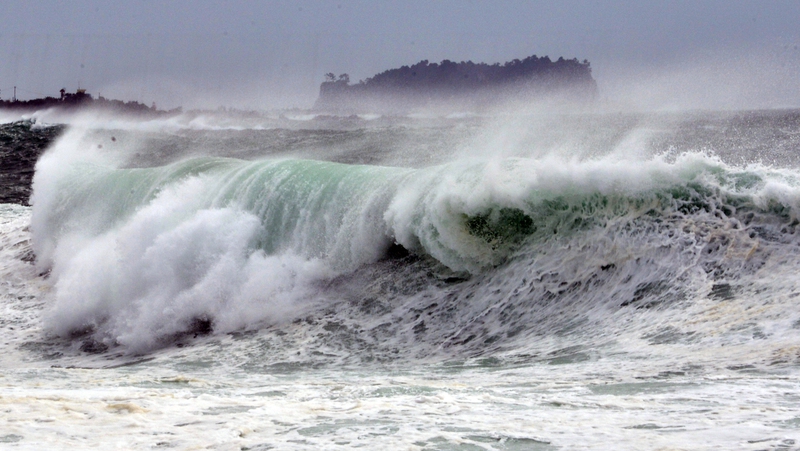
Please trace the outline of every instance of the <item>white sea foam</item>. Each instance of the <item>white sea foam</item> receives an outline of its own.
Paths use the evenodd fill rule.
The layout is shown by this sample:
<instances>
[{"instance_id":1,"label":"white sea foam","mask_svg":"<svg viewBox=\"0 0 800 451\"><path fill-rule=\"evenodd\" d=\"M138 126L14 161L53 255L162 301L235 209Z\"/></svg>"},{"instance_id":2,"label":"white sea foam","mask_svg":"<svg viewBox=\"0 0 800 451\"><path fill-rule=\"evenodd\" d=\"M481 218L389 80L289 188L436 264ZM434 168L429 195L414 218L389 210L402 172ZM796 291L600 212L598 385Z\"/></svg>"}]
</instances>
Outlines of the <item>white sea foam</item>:
<instances>
[{"instance_id":1,"label":"white sea foam","mask_svg":"<svg viewBox=\"0 0 800 451\"><path fill-rule=\"evenodd\" d=\"M287 252L274 257L253 250L252 245L261 227L259 220L251 214L226 208L204 209L196 207L191 195L201 190L202 179L189 179L177 186L165 189L152 202L137 211L121 225L99 235L85 235L79 230L61 237L54 251L51 277L54 281L54 307L45 318L52 331L66 337L77 330L100 329L99 338L111 345L121 344L137 351L159 346L159 341L191 328L192 320L213 318L215 327L222 331L231 331L255 327L296 317L315 299L312 287L314 281L332 274L314 259L297 257Z\"/></svg>"},{"instance_id":2,"label":"white sea foam","mask_svg":"<svg viewBox=\"0 0 800 451\"><path fill-rule=\"evenodd\" d=\"M582 266L580 275L564 277L564 269L552 269L562 283L584 283L596 268L627 257L638 246L653 246L652 240L678 240L674 232L702 220L705 228L727 227L725 208L757 209L766 226L781 229L767 213L778 206L792 219L797 217L800 191L792 172L755 165L740 170L702 153L636 159L617 153L586 159L550 155L539 158L471 158L417 170L344 165L296 160L241 161L224 159L188 160L159 168L124 169L131 154L144 151L135 140L109 150L93 145L91 135L76 126L39 160L34 186L33 240L39 271L52 271L53 306L46 318L50 331L65 337L83 330L108 346L121 344L136 352L153 348L186 331L199 321L209 321L218 333L258 327L298 318L324 298L313 286L378 261L393 241L420 255L430 256L451 270L481 275L512 257L526 268L548 249L552 237L574 242L575 247L595 249L595 239L618 241L604 261ZM621 293L599 292L598 306L618 297L634 298L641 286L661 286L651 273L640 279L641 264L634 265ZM671 262L667 268L649 267L676 277L699 266L693 250L677 247L678 254L661 256ZM501 293L512 292L519 279L500 270ZM653 214L669 225L670 238L659 235L647 216ZM615 236L598 238L580 224L611 231ZM698 216L678 212L697 204L709 211ZM632 224L649 238L642 242L626 231ZM749 232L740 227L733 235L741 235L744 240ZM516 254L524 241L529 253ZM590 255L605 255L602 245ZM501 301L487 294L489 305ZM693 284L698 280L687 278L680 283Z\"/></svg>"},{"instance_id":3,"label":"white sea foam","mask_svg":"<svg viewBox=\"0 0 800 451\"><path fill-rule=\"evenodd\" d=\"M708 153L678 152L653 157L646 144L653 134L633 131L602 153L580 149L579 138L564 146L535 138L516 124L499 131L501 139L484 135L446 161L413 169L357 166L285 158L257 161L216 158L176 158L150 168L135 164L151 143L134 130L109 144L108 133L72 126L38 163L32 208L0 206L0 269L3 277L0 370L0 446L30 449L130 448L293 449L407 448L412 449L791 449L798 444L798 323L798 180L795 170L762 164L738 165ZM390 130L363 135L376 146L393 135ZM409 149L405 160L422 159L430 148ZM415 254L406 258L398 249L385 252L395 240ZM192 143L190 134L169 137ZM37 267L27 260L35 249Z\"/></svg>"}]
</instances>

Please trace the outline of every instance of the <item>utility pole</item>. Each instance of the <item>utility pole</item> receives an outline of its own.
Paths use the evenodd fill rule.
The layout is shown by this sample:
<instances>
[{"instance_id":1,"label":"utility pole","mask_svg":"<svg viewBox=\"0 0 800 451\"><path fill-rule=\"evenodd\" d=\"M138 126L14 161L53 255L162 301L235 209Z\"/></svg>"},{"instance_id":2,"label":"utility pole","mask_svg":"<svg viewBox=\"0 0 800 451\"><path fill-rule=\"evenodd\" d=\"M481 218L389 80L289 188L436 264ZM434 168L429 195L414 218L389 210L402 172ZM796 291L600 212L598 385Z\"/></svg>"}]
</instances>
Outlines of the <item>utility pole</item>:
<instances>
[{"instance_id":1,"label":"utility pole","mask_svg":"<svg viewBox=\"0 0 800 451\"><path fill-rule=\"evenodd\" d=\"M16 86L14 86L13 102L16 102L17 101L16 94Z\"/></svg>"}]
</instances>

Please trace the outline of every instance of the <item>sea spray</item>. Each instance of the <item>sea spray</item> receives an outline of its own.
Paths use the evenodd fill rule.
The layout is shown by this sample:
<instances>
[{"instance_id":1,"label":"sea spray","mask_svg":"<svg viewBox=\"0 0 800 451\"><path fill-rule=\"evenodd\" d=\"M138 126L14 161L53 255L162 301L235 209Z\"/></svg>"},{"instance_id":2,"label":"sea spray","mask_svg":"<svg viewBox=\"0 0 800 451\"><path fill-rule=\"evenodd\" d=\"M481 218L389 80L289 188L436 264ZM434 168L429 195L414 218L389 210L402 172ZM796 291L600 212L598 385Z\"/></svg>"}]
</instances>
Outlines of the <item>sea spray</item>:
<instances>
[{"instance_id":1,"label":"sea spray","mask_svg":"<svg viewBox=\"0 0 800 451\"><path fill-rule=\"evenodd\" d=\"M136 352L162 346L187 333L228 332L284 323L341 301L338 293L323 287L339 277L352 277L387 256L392 246L404 248L444 279L465 281L444 288L450 301L430 307L427 323L412 322L425 353L454 346L484 353L489 342L507 348L533 334L573 329L595 313L602 323L619 308L650 308L697 296L717 277L705 268L728 264L727 250L759 234L782 236L776 241L793 243L798 204L798 185L790 172L754 166L738 169L703 154L685 154L672 161L659 157L637 160L615 154L592 158L469 158L418 169L356 165L282 158L249 161L217 157L191 157L161 166L131 168L131 155L146 151L133 145L120 150L91 145L94 135L76 128L65 135L39 162L34 187L33 237L39 271L50 271L54 300L46 321L50 331L62 336L88 336L93 350L119 345ZM389 302L412 308L435 285ZM702 251L718 239L726 243L701 264ZM769 247L755 245L748 258L771 253ZM412 273L388 283L414 285ZM399 339L404 333L389 327Z\"/></svg>"},{"instance_id":2,"label":"sea spray","mask_svg":"<svg viewBox=\"0 0 800 451\"><path fill-rule=\"evenodd\" d=\"M537 449L576 448L790 449L797 444L799 340L796 136L796 113L756 112L739 114L677 114L643 132L626 128L649 120L645 116L552 118L546 126L525 128L530 116L502 130L505 139L484 141L461 153L459 145L475 136L475 119L435 123L434 119L377 118L367 126L353 118L309 119L309 127L349 124L332 130L254 130L232 118L228 130L175 129L175 123L128 124L100 119L88 132L74 125L41 161L33 210L21 205L0 207L0 309L2 442L28 449L125 442L129 448L177 447L316 449L330 447Z\"/></svg>"}]
</instances>

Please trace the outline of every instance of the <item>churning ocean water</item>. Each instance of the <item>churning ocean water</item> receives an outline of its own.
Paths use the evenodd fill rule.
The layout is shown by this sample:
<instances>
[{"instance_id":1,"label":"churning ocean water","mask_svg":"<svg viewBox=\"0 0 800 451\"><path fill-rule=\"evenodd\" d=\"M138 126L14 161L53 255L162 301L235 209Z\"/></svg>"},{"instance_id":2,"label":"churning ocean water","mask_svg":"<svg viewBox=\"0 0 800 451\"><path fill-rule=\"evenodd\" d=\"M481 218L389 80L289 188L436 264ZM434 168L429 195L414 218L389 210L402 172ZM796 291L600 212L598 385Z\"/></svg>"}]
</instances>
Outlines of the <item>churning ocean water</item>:
<instances>
[{"instance_id":1,"label":"churning ocean water","mask_svg":"<svg viewBox=\"0 0 800 451\"><path fill-rule=\"evenodd\" d=\"M800 441L800 111L705 113L376 117L197 115L137 121L94 115L69 118L65 127L46 113L0 125L3 203L0 208L0 449L185 449L252 450L282 449L537 450L612 449L620 450L799 449ZM29 168L38 156L31 185Z\"/></svg>"}]
</instances>

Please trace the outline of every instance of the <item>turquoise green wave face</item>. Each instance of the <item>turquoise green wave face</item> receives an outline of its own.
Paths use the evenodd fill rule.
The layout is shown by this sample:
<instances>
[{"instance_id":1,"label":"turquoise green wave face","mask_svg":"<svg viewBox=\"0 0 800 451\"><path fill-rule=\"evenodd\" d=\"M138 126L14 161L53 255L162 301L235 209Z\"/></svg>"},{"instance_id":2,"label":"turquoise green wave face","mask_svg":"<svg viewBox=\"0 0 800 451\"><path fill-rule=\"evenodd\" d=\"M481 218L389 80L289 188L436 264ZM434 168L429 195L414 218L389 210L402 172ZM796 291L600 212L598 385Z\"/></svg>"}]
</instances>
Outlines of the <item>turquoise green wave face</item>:
<instances>
[{"instance_id":1,"label":"turquoise green wave face","mask_svg":"<svg viewBox=\"0 0 800 451\"><path fill-rule=\"evenodd\" d=\"M492 210L484 214L480 214L472 216L465 215L465 224L470 234L477 237L481 238L495 248L511 243L518 243L536 231L536 227L532 218L526 215L524 211L520 209L508 208L501 208L496 210Z\"/></svg>"},{"instance_id":2,"label":"turquoise green wave face","mask_svg":"<svg viewBox=\"0 0 800 451\"><path fill-rule=\"evenodd\" d=\"M47 219L36 228L52 231L54 240L68 231L97 236L122 226L140 209L158 202L167 192L180 191L181 208L167 207L162 213L173 218L166 222L176 223L202 209L234 208L255 215L261 222L261 232L253 238L254 248L272 254L290 250L309 257L323 257L346 253L348 239L363 238L385 242L389 239L382 221L382 214L396 184L395 180L409 171L384 167L356 166L306 160L245 161L223 158L200 158L182 161L164 167L141 169L118 169L89 164L74 165L49 187L49 197L40 192L36 203L52 205L50 209L41 212ZM349 256L338 255L346 261L354 259L360 263L366 258L351 251ZM365 250L363 254L374 254L376 250ZM191 189L181 187L191 183Z\"/></svg>"},{"instance_id":3,"label":"turquoise green wave face","mask_svg":"<svg viewBox=\"0 0 800 451\"><path fill-rule=\"evenodd\" d=\"M298 317L310 303L323 301L325 286L377 266L405 273L402 285L475 278L477 285L507 271L527 284L538 268L555 268L536 277L544 284L567 264L581 275L535 291L539 297L575 295L589 277L607 280L617 264L620 295L631 305L658 305L653 300L684 289L660 284L661 274L640 276L635 263L626 263L644 246L679 257L682 265L696 256L684 250L697 234L712 235L735 229L740 236L771 239L794 227L800 191L792 173L760 167L733 168L705 155L688 154L669 162L659 158L633 162L614 158L566 161L553 158L464 159L417 169L349 164L290 158L249 161L217 157L188 158L161 166L134 169L104 154L81 153L64 140L39 161L34 187L32 228L34 248L40 271L52 270L53 303L49 329L63 336L86 330L106 345L124 344L135 350L153 349L159 341L205 324L210 330L233 331ZM507 302L487 288L480 303L465 293L463 303L478 302L469 315L481 315L482 303ZM420 258L398 261L383 260L400 246ZM461 325L447 323L445 308L437 328L460 334ZM649 261L671 278L683 274L682 269ZM422 274L410 274L415 261L426 268Z\"/></svg>"},{"instance_id":4,"label":"turquoise green wave face","mask_svg":"<svg viewBox=\"0 0 800 451\"><path fill-rule=\"evenodd\" d=\"M535 160L513 159L496 164L483 161L463 162L420 169L410 169L290 159L247 161L225 158L193 158L157 168L120 169L87 162L74 164L48 180L45 167L34 199L43 206L36 214L47 219L34 225L51 250L65 232L99 235L120 226L144 206L156 203L163 192L181 191L181 208L164 209L163 214L174 216L168 223L176 223L202 209L234 208L258 217L261 227L252 240L253 249L272 254L289 251L309 258L325 258L332 267L347 269L378 259L395 242L416 253L429 255L454 270L476 272L500 264L528 240L540 241L606 225L611 220L646 216L658 221L678 215L719 212L723 217L753 210L790 219L794 218L795 181L777 174L729 169L717 161L695 157L674 163L646 161L639 170L610 165L582 163L556 171ZM767 186L781 186L785 196L764 191ZM48 246L40 246L39 253L48 260ZM191 189L181 187L191 183Z\"/></svg>"}]
</instances>

